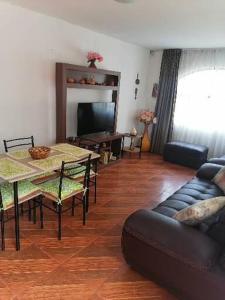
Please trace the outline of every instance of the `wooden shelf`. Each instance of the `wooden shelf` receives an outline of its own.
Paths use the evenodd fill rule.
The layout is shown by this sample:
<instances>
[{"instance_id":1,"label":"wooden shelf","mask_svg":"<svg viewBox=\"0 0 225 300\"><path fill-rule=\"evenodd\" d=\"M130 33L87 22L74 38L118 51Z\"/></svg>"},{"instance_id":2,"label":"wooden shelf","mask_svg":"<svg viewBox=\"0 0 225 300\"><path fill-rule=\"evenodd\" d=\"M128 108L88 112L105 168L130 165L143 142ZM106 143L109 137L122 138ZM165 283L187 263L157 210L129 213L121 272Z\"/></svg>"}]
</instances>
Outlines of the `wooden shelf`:
<instances>
[{"instance_id":1,"label":"wooden shelf","mask_svg":"<svg viewBox=\"0 0 225 300\"><path fill-rule=\"evenodd\" d=\"M60 63L56 63L56 139L57 143L66 141L67 134L67 92L68 88L88 89L93 90L105 90L112 91L112 100L115 104L114 131L116 134L117 121L118 105L119 99L120 79L121 75L120 72L113 71L109 70L98 69L75 65ZM97 82L103 82L107 85L94 85L74 83L67 83L67 79L71 77L75 79L78 83L80 79L85 78L95 77ZM112 81L115 85L110 85Z\"/></svg>"},{"instance_id":2,"label":"wooden shelf","mask_svg":"<svg viewBox=\"0 0 225 300\"><path fill-rule=\"evenodd\" d=\"M65 69L66 69L70 71L75 71L88 73L99 74L103 74L117 76L121 77L120 76L120 72L113 71L109 70L106 70L98 68L91 68L84 66L68 64L63 64Z\"/></svg>"},{"instance_id":3,"label":"wooden shelf","mask_svg":"<svg viewBox=\"0 0 225 300\"><path fill-rule=\"evenodd\" d=\"M118 90L118 86L112 86L96 85L85 84L73 83L66 83L66 87L68 88L72 88L87 89L105 90L111 90L116 91Z\"/></svg>"}]
</instances>

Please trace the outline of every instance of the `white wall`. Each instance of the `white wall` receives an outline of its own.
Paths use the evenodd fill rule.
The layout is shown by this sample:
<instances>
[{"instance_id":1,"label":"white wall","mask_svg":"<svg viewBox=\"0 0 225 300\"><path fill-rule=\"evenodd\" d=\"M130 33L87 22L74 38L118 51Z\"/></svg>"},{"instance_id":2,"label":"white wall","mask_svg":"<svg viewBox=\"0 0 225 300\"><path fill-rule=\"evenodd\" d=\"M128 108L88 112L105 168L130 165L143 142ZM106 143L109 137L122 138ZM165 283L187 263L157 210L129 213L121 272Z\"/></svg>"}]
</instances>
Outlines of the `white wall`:
<instances>
[{"instance_id":1,"label":"white wall","mask_svg":"<svg viewBox=\"0 0 225 300\"><path fill-rule=\"evenodd\" d=\"M33 134L37 144L49 144L55 142L55 62L63 62L83 65L87 65L85 56L88 51L93 50L101 53L104 57L104 62L98 67L122 72L121 81L120 98L117 131L126 131L135 125L135 115L137 110L148 107L150 102L149 85L153 79L150 75L149 59L150 57L149 50L76 26L55 18L50 17L0 1L0 35L1 39L0 56L0 139L17 137ZM74 90L69 90L69 102L81 100L86 96L82 95ZM141 82L137 101L134 100L134 83L138 72Z\"/></svg>"}]
</instances>

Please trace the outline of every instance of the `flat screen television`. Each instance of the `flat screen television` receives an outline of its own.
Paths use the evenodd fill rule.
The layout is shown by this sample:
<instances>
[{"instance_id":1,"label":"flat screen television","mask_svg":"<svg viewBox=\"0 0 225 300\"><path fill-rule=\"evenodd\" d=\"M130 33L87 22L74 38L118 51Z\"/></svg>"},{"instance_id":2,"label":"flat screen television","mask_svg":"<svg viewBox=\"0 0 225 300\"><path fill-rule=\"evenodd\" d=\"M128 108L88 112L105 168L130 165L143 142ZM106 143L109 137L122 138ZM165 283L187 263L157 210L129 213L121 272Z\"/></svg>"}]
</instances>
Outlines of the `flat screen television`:
<instances>
[{"instance_id":1,"label":"flat screen television","mask_svg":"<svg viewBox=\"0 0 225 300\"><path fill-rule=\"evenodd\" d=\"M80 136L89 134L93 133L108 132L113 132L114 130L115 114L115 103L111 102L93 102L91 103L78 103L77 116L77 135Z\"/></svg>"}]
</instances>

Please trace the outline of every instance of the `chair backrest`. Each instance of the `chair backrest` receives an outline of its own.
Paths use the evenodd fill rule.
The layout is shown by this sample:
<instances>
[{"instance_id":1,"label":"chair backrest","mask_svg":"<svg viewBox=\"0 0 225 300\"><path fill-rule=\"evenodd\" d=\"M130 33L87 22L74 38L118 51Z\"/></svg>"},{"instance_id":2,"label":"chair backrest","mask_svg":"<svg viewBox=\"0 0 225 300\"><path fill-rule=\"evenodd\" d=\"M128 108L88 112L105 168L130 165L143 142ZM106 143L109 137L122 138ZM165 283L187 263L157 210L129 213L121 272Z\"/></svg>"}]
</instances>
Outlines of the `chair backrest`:
<instances>
[{"instance_id":1,"label":"chair backrest","mask_svg":"<svg viewBox=\"0 0 225 300\"><path fill-rule=\"evenodd\" d=\"M63 184L63 179L66 178L71 178L72 180L72 176L80 174L82 174L83 178L83 188L89 188L90 174L90 164L91 154L89 154L89 155L83 158L78 161L71 161L67 162L63 161L62 164L61 168L60 175L59 189L58 198L61 199L62 188ZM69 170L69 174L68 176L68 172Z\"/></svg>"},{"instance_id":2,"label":"chair backrest","mask_svg":"<svg viewBox=\"0 0 225 300\"><path fill-rule=\"evenodd\" d=\"M29 136L31 137L26 137L13 139L7 140L3 140L5 151L6 152L10 151L9 150L9 149L17 147L26 146L34 147L34 140L33 136Z\"/></svg>"}]
</instances>

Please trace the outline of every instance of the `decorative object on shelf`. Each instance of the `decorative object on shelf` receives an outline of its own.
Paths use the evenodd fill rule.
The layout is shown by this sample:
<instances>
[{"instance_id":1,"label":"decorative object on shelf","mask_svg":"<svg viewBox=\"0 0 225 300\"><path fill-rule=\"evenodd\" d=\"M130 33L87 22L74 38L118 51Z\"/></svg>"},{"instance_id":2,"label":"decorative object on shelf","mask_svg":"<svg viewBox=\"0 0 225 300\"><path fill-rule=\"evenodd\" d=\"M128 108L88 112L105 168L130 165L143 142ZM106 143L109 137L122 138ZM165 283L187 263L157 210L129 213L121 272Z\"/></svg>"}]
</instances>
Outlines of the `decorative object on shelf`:
<instances>
[{"instance_id":1,"label":"decorative object on shelf","mask_svg":"<svg viewBox=\"0 0 225 300\"><path fill-rule=\"evenodd\" d=\"M111 80L109 84L111 86L115 86L115 84L114 80Z\"/></svg>"},{"instance_id":2,"label":"decorative object on shelf","mask_svg":"<svg viewBox=\"0 0 225 300\"><path fill-rule=\"evenodd\" d=\"M152 93L152 97L157 98L158 97L159 89L159 84L158 83L154 83L153 86Z\"/></svg>"},{"instance_id":3,"label":"decorative object on shelf","mask_svg":"<svg viewBox=\"0 0 225 300\"><path fill-rule=\"evenodd\" d=\"M133 127L130 132L131 137L132 136L136 136L137 135L137 131L135 127Z\"/></svg>"},{"instance_id":4,"label":"decorative object on shelf","mask_svg":"<svg viewBox=\"0 0 225 300\"><path fill-rule=\"evenodd\" d=\"M87 79L86 82L87 84L94 85L96 84L96 81L94 77L91 77Z\"/></svg>"},{"instance_id":5,"label":"decorative object on shelf","mask_svg":"<svg viewBox=\"0 0 225 300\"><path fill-rule=\"evenodd\" d=\"M30 154L33 159L42 159L47 158L51 150L49 147L43 146L35 146L37 147L32 147L28 149L28 150Z\"/></svg>"},{"instance_id":6,"label":"decorative object on shelf","mask_svg":"<svg viewBox=\"0 0 225 300\"><path fill-rule=\"evenodd\" d=\"M138 85L140 84L139 74L137 74L137 77L135 81L135 84ZM136 87L135 90L135 101L137 99L138 89L138 87Z\"/></svg>"},{"instance_id":7,"label":"decorative object on shelf","mask_svg":"<svg viewBox=\"0 0 225 300\"><path fill-rule=\"evenodd\" d=\"M102 62L103 61L103 57L98 53L94 52L88 52L87 57L88 62L90 63L89 66L91 68L97 68L95 64L96 60L99 62Z\"/></svg>"},{"instance_id":8,"label":"decorative object on shelf","mask_svg":"<svg viewBox=\"0 0 225 300\"><path fill-rule=\"evenodd\" d=\"M67 78L67 83L76 83L76 79L71 77Z\"/></svg>"},{"instance_id":9,"label":"decorative object on shelf","mask_svg":"<svg viewBox=\"0 0 225 300\"><path fill-rule=\"evenodd\" d=\"M79 83L82 84L86 84L86 80L87 79L83 78L81 79L80 79Z\"/></svg>"},{"instance_id":10,"label":"decorative object on shelf","mask_svg":"<svg viewBox=\"0 0 225 300\"><path fill-rule=\"evenodd\" d=\"M111 156L110 154L110 161L116 161L117 159L117 157L112 154Z\"/></svg>"},{"instance_id":11,"label":"decorative object on shelf","mask_svg":"<svg viewBox=\"0 0 225 300\"><path fill-rule=\"evenodd\" d=\"M145 111L141 111L138 115L137 118L140 122L144 123L144 130L142 142L142 152L148 152L150 149L150 144L151 146L150 139L148 129L150 124L155 123L155 113L147 110L143 110Z\"/></svg>"},{"instance_id":12,"label":"decorative object on shelf","mask_svg":"<svg viewBox=\"0 0 225 300\"><path fill-rule=\"evenodd\" d=\"M108 164L109 163L109 159L110 153L109 151L101 151L100 156L101 156L100 161L104 164Z\"/></svg>"}]
</instances>

